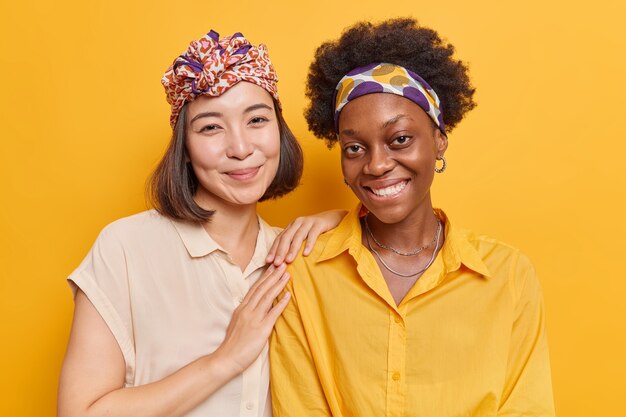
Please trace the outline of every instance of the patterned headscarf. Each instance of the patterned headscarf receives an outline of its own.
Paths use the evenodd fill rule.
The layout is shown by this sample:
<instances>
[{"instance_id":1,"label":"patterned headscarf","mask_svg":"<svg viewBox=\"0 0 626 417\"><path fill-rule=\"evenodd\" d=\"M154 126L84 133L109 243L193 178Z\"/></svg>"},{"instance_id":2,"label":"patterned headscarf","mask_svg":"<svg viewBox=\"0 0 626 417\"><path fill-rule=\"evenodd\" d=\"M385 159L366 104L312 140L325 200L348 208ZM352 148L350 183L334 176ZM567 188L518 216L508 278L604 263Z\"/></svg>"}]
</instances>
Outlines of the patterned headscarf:
<instances>
[{"instance_id":1,"label":"patterned headscarf","mask_svg":"<svg viewBox=\"0 0 626 417\"><path fill-rule=\"evenodd\" d=\"M375 63L360 67L351 71L342 78L336 87L334 99L335 109L334 120L337 131L340 112L347 103L366 94L377 93L392 93L406 98L412 101L425 111L445 136L445 128L443 120L443 115L440 108L440 101L434 90L417 74L403 67L387 63Z\"/></svg>"},{"instance_id":2,"label":"patterned headscarf","mask_svg":"<svg viewBox=\"0 0 626 417\"><path fill-rule=\"evenodd\" d=\"M279 98L276 84L278 79L268 55L266 46L262 44L253 47L241 33L220 39L218 33L212 30L208 34L197 40L191 42L187 51L178 57L168 69L162 79L168 102L171 106L170 125L174 127L181 109L183 105L194 100L197 96L204 95L217 97L221 95L240 81L246 81L256 84L270 93L280 106Z\"/></svg>"}]
</instances>

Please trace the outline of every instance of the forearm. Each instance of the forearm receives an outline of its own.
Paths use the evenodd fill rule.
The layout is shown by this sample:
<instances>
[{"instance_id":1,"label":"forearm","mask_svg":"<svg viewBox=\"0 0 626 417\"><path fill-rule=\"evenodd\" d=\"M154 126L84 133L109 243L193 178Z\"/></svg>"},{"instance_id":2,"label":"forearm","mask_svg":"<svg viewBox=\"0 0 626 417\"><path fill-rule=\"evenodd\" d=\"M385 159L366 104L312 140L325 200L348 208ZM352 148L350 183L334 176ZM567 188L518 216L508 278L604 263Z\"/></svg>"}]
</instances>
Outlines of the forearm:
<instances>
[{"instance_id":1,"label":"forearm","mask_svg":"<svg viewBox=\"0 0 626 417\"><path fill-rule=\"evenodd\" d=\"M135 387L121 388L107 393L88 406L81 409L75 406L71 411L68 406L64 411L61 397L60 404L59 417L102 417L106 416L125 417L172 417L183 416L203 402L216 391L239 373L219 352L202 357L159 381Z\"/></svg>"},{"instance_id":2,"label":"forearm","mask_svg":"<svg viewBox=\"0 0 626 417\"><path fill-rule=\"evenodd\" d=\"M58 417L98 417L113 416L170 417L183 416L203 402L234 377L240 374L255 361L266 344L273 325L289 301L289 297L284 295L274 307L272 303L289 279L283 267L269 268L251 288L234 312L221 345L214 353L202 357L159 381L131 388L122 388L126 369L124 358L116 339L93 305L81 291L77 293L74 320L61 375L59 388Z\"/></svg>"}]
</instances>

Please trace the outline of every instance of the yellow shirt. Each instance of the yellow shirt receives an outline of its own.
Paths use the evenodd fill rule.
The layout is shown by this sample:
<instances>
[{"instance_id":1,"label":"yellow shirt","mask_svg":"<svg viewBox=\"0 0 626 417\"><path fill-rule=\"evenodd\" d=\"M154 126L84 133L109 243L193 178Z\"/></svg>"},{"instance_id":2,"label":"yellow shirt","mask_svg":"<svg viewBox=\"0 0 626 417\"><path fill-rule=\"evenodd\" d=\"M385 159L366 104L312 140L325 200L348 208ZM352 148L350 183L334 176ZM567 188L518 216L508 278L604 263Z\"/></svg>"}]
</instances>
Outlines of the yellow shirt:
<instances>
[{"instance_id":1,"label":"yellow shirt","mask_svg":"<svg viewBox=\"0 0 626 417\"><path fill-rule=\"evenodd\" d=\"M517 250L496 240L454 228L440 210L436 214L445 221L445 243L432 265L417 282L400 304L396 305L374 258L361 243L361 231L357 207L336 228L321 237L310 256L297 258L290 268L292 279L287 288L294 297L276 325L270 346L270 369L274 416L437 417L554 416L550 371L541 289L533 267L527 258Z\"/></svg>"}]
</instances>

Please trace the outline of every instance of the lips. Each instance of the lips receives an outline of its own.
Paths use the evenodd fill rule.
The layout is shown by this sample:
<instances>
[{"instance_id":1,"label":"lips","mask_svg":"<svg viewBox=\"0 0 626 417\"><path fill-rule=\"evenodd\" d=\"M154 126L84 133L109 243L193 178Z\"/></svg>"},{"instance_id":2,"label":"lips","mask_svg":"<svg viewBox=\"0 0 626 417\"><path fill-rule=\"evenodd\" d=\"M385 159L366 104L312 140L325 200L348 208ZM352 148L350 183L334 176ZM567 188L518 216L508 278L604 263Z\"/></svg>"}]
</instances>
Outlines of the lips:
<instances>
[{"instance_id":1,"label":"lips","mask_svg":"<svg viewBox=\"0 0 626 417\"><path fill-rule=\"evenodd\" d=\"M372 184L364 187L371 193L378 197L383 198L391 198L396 196L400 194L406 187L409 181L407 180L403 180L401 181L397 181L389 185L389 181L386 181L386 184Z\"/></svg>"},{"instance_id":2,"label":"lips","mask_svg":"<svg viewBox=\"0 0 626 417\"><path fill-rule=\"evenodd\" d=\"M255 177L260 170L261 166L246 168L229 171L223 173L227 175L231 178L240 181L247 180Z\"/></svg>"}]
</instances>

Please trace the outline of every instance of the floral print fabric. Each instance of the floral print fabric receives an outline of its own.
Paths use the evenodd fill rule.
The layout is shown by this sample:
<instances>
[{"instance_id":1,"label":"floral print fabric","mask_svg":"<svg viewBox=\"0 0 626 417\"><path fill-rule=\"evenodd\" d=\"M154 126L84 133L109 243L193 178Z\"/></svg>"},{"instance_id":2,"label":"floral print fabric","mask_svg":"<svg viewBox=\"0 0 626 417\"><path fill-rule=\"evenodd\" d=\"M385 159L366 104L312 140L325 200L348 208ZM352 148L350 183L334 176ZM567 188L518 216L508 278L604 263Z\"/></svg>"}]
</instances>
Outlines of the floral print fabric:
<instances>
[{"instance_id":1,"label":"floral print fabric","mask_svg":"<svg viewBox=\"0 0 626 417\"><path fill-rule=\"evenodd\" d=\"M277 76L269 57L266 46L262 44L254 46L240 33L220 39L218 33L212 30L208 34L197 40L191 42L186 52L179 56L168 69L162 78L162 83L165 89L168 102L171 106L170 125L174 127L181 109L185 104L193 100L200 95L218 97L240 81L247 81L255 84L263 88L271 94L280 106L279 98L276 84L278 80Z\"/></svg>"}]
</instances>

